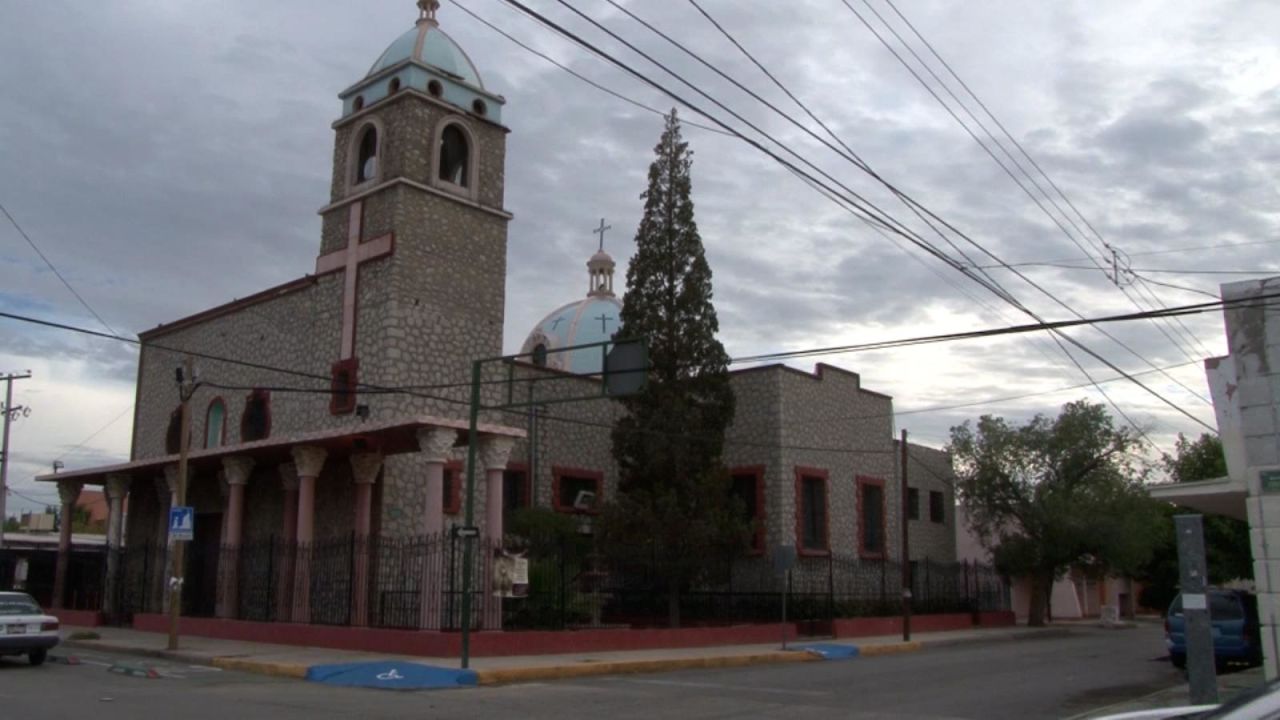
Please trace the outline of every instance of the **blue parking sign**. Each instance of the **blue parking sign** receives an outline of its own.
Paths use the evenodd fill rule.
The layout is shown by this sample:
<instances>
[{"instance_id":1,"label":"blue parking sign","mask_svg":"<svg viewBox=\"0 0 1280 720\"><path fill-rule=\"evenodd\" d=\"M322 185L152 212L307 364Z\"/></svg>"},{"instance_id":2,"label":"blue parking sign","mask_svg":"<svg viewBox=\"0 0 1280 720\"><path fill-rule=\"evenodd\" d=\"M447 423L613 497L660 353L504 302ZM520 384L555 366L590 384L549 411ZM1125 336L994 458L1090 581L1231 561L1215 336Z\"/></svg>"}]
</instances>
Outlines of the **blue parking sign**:
<instances>
[{"instance_id":1,"label":"blue parking sign","mask_svg":"<svg viewBox=\"0 0 1280 720\"><path fill-rule=\"evenodd\" d=\"M193 539L194 525L194 509L190 506L179 506L170 508L169 521L169 538L176 541L189 541Z\"/></svg>"}]
</instances>

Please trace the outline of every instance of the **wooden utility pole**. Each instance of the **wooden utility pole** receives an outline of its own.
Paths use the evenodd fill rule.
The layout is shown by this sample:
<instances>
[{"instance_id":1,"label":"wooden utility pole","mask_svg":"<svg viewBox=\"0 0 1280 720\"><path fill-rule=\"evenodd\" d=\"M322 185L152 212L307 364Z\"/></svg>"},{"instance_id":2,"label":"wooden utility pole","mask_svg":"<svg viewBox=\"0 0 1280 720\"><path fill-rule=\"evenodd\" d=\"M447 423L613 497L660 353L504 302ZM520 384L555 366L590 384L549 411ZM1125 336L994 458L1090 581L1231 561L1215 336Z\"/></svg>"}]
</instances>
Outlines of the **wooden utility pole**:
<instances>
[{"instance_id":1,"label":"wooden utility pole","mask_svg":"<svg viewBox=\"0 0 1280 720\"><path fill-rule=\"evenodd\" d=\"M4 406L0 409L3 413L3 445L0 457L0 549L4 544L4 524L7 519L6 510L7 482L7 474L10 456L9 448L10 424L19 415L28 416L31 409L20 406L15 409L12 405L12 385L13 381L32 377L29 370L25 374L8 374L1 378L5 382L6 388Z\"/></svg>"},{"instance_id":2,"label":"wooden utility pole","mask_svg":"<svg viewBox=\"0 0 1280 720\"><path fill-rule=\"evenodd\" d=\"M904 428L901 432L901 472L902 476L901 493L902 497L901 508L902 545L901 558L903 636L904 641L910 641L911 633L911 626L912 576L909 555L909 545L910 497L908 481L908 431Z\"/></svg>"},{"instance_id":3,"label":"wooden utility pole","mask_svg":"<svg viewBox=\"0 0 1280 720\"><path fill-rule=\"evenodd\" d=\"M188 468L188 455L190 447L190 400L195 388L193 361L189 355L177 373L177 379L181 402L180 437L180 448L174 508L186 507L186 495ZM170 532L171 558L171 566L168 588L170 605L169 610L170 618L167 650L178 650L179 622L181 610L185 541L173 539Z\"/></svg>"}]
</instances>

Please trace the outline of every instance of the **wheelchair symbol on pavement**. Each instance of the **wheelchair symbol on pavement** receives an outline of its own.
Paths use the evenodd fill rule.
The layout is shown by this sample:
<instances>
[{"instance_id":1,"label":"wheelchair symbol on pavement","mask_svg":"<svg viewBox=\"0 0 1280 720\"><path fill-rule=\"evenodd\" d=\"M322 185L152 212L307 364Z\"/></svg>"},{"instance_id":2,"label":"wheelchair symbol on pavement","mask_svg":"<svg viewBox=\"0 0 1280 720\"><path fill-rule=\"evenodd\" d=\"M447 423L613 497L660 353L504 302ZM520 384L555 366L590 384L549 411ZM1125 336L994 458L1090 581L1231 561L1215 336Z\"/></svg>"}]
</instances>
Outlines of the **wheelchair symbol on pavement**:
<instances>
[{"instance_id":1,"label":"wheelchair symbol on pavement","mask_svg":"<svg viewBox=\"0 0 1280 720\"><path fill-rule=\"evenodd\" d=\"M376 676L378 680L394 680L405 679L404 676L400 675L394 667L387 672L381 673Z\"/></svg>"}]
</instances>

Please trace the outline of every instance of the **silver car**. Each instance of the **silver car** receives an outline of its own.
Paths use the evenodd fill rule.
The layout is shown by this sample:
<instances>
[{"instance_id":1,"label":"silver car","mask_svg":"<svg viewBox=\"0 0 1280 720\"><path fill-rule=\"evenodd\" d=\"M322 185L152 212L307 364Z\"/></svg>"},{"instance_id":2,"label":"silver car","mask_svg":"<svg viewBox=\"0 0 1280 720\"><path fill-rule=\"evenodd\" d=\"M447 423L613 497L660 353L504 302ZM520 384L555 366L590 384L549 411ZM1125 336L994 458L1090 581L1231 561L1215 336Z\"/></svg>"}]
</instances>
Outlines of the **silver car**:
<instances>
[{"instance_id":1,"label":"silver car","mask_svg":"<svg viewBox=\"0 0 1280 720\"><path fill-rule=\"evenodd\" d=\"M0 592L0 656L11 655L27 655L30 664L38 666L45 662L48 650L59 643L59 622L57 618L44 613L34 599L28 594L17 592Z\"/></svg>"}]
</instances>

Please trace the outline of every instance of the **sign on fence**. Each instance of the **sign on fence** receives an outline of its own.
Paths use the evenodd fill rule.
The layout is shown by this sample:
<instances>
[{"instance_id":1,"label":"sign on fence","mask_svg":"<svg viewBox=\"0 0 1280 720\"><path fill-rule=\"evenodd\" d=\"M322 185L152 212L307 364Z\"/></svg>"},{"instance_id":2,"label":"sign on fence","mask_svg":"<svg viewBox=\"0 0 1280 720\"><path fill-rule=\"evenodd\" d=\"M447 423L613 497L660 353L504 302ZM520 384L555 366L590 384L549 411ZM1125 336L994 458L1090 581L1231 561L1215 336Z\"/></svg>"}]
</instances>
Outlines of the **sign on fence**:
<instances>
[{"instance_id":1,"label":"sign on fence","mask_svg":"<svg viewBox=\"0 0 1280 720\"><path fill-rule=\"evenodd\" d=\"M193 539L194 525L194 509L190 506L178 506L170 508L169 521L169 538L175 541L189 541Z\"/></svg>"},{"instance_id":2,"label":"sign on fence","mask_svg":"<svg viewBox=\"0 0 1280 720\"><path fill-rule=\"evenodd\" d=\"M493 593L495 597L516 598L528 597L529 589L529 560L522 554L514 554L502 549L495 550L493 565Z\"/></svg>"}]
</instances>

